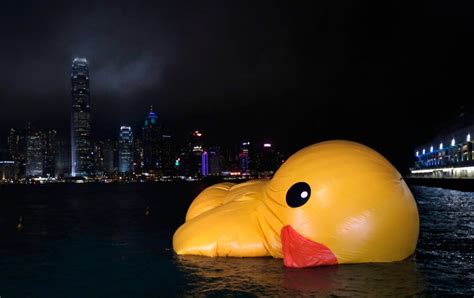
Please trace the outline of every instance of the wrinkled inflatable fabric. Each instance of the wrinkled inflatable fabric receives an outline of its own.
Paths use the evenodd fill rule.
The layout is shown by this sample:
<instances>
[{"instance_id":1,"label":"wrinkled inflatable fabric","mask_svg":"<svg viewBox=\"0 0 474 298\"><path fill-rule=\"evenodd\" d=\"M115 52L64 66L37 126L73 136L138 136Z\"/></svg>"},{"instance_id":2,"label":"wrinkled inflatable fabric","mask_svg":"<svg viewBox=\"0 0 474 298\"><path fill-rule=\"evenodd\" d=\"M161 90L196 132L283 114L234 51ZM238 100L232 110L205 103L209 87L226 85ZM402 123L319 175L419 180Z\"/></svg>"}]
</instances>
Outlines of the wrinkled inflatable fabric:
<instances>
[{"instance_id":1,"label":"wrinkled inflatable fabric","mask_svg":"<svg viewBox=\"0 0 474 298\"><path fill-rule=\"evenodd\" d=\"M328 141L309 146L292 155L280 168L271 180L254 180L239 184L219 183L204 190L192 203L187 213L185 222L173 235L173 248L178 255L190 255L242 257L255 257L270 256L284 259L284 266L297 268L348 263L387 262L402 260L414 253L419 233L419 215L414 197L399 173L384 157L364 145L347 141Z\"/></svg>"}]
</instances>

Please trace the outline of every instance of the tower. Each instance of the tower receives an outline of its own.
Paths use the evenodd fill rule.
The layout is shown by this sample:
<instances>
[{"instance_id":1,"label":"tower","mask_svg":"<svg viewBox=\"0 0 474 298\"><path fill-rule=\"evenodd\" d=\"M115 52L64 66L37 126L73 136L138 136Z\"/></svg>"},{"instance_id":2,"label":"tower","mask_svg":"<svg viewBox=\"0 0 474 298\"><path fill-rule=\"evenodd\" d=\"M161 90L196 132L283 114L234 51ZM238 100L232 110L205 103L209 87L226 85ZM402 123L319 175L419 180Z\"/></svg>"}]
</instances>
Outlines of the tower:
<instances>
[{"instance_id":1,"label":"tower","mask_svg":"<svg viewBox=\"0 0 474 298\"><path fill-rule=\"evenodd\" d=\"M71 176L83 176L93 174L93 162L91 138L91 113L89 81L89 72L88 61L84 58L75 58L72 65L71 80L72 109L71 114Z\"/></svg>"}]
</instances>

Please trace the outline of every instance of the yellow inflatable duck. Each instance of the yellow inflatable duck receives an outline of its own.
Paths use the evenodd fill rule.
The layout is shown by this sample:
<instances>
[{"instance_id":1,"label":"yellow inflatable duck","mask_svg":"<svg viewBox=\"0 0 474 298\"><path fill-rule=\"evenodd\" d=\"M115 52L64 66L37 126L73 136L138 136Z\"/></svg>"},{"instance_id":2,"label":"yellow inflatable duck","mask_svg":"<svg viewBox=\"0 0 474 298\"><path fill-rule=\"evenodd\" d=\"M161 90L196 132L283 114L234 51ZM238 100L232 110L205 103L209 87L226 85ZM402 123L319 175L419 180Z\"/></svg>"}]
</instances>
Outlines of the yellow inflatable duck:
<instances>
[{"instance_id":1,"label":"yellow inflatable duck","mask_svg":"<svg viewBox=\"0 0 474 298\"><path fill-rule=\"evenodd\" d=\"M185 222L173 235L173 248L178 255L189 255L247 257L271 256L284 259L285 266L298 268L333 264L398 261L406 258L415 252L419 231L419 217L415 199L398 171L382 156L366 146L353 142L336 140L319 143L305 148L292 155L280 168L271 180L255 180L240 184L222 183L207 188L193 201L187 213Z\"/></svg>"}]
</instances>

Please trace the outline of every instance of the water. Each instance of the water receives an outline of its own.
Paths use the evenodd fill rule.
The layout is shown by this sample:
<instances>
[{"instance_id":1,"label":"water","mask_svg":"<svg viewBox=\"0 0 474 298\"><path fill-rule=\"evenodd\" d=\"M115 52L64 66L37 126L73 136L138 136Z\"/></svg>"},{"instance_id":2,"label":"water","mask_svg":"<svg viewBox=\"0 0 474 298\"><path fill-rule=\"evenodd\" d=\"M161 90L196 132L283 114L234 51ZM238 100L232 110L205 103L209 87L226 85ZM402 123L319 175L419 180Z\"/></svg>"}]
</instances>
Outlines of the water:
<instances>
[{"instance_id":1,"label":"water","mask_svg":"<svg viewBox=\"0 0 474 298\"><path fill-rule=\"evenodd\" d=\"M171 238L174 231L182 222L189 203L206 185L200 182L182 183L110 185L103 184L74 185L0 186L0 297L96 297L219 296L281 296L294 295L391 296L474 295L474 193L413 186L412 190L417 200L421 218L421 233L416 254L405 261L385 264L346 265L304 269L285 269L281 260L269 258L230 258L180 257L174 255L171 246ZM23 216L23 229L18 231L16 227L19 216ZM146 215L147 206L150 212Z\"/></svg>"}]
</instances>

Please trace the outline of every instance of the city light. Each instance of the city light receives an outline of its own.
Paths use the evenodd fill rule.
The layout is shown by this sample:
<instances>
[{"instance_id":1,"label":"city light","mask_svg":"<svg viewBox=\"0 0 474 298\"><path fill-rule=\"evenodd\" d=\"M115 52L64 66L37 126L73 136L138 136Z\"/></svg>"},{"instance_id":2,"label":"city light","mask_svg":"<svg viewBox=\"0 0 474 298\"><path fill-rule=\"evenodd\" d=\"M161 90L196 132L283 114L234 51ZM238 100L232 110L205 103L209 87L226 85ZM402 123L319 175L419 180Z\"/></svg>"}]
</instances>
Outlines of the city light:
<instances>
[{"instance_id":1,"label":"city light","mask_svg":"<svg viewBox=\"0 0 474 298\"><path fill-rule=\"evenodd\" d=\"M272 147L273 146L269 143L265 143L263 146L263 147L268 148Z\"/></svg>"},{"instance_id":2,"label":"city light","mask_svg":"<svg viewBox=\"0 0 474 298\"><path fill-rule=\"evenodd\" d=\"M453 136L453 139L451 141L451 146L455 146L455 140Z\"/></svg>"},{"instance_id":3,"label":"city light","mask_svg":"<svg viewBox=\"0 0 474 298\"><path fill-rule=\"evenodd\" d=\"M443 149L443 143L441 142L439 146L439 149Z\"/></svg>"},{"instance_id":4,"label":"city light","mask_svg":"<svg viewBox=\"0 0 474 298\"><path fill-rule=\"evenodd\" d=\"M423 149L422 154L425 154L425 149Z\"/></svg>"},{"instance_id":5,"label":"city light","mask_svg":"<svg viewBox=\"0 0 474 298\"><path fill-rule=\"evenodd\" d=\"M433 148L434 149L432 145L430 148L430 152L433 152Z\"/></svg>"},{"instance_id":6,"label":"city light","mask_svg":"<svg viewBox=\"0 0 474 298\"><path fill-rule=\"evenodd\" d=\"M419 151L416 151L416 155L418 158L419 154Z\"/></svg>"},{"instance_id":7,"label":"city light","mask_svg":"<svg viewBox=\"0 0 474 298\"><path fill-rule=\"evenodd\" d=\"M468 133L466 139L467 142L470 142L471 141L471 137L470 133Z\"/></svg>"}]
</instances>

